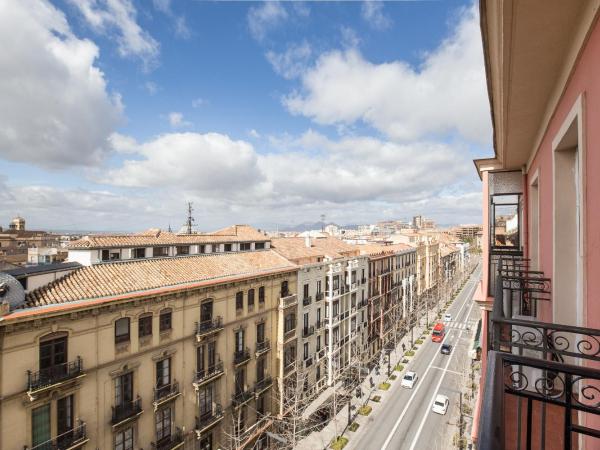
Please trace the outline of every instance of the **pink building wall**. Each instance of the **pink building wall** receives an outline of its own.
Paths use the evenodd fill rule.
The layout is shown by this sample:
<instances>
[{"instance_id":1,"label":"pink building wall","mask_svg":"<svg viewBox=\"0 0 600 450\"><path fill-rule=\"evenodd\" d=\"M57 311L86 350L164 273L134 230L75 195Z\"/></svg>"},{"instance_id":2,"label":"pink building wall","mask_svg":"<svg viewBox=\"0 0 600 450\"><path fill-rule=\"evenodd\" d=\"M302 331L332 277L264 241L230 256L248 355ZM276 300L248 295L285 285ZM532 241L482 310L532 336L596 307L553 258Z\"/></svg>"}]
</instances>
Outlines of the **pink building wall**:
<instances>
[{"instance_id":1,"label":"pink building wall","mask_svg":"<svg viewBox=\"0 0 600 450\"><path fill-rule=\"evenodd\" d=\"M583 119L585 150L586 181L584 186L587 200L585 207L586 221L586 266L587 278L583 280L587 288L587 294L584 298L584 326L600 329L600 264L600 178L596 173L600 168L600 153L598 149L600 141L600 27L596 24L582 53L566 89L550 122L534 160L528 172L528 178L534 175L537 169L539 173L539 209L540 217L539 224L540 268L548 276L552 276L553 266L553 225L552 142L579 96L584 95ZM551 305L547 305L540 319L552 321ZM529 190L529 180L525 186Z\"/></svg>"}]
</instances>

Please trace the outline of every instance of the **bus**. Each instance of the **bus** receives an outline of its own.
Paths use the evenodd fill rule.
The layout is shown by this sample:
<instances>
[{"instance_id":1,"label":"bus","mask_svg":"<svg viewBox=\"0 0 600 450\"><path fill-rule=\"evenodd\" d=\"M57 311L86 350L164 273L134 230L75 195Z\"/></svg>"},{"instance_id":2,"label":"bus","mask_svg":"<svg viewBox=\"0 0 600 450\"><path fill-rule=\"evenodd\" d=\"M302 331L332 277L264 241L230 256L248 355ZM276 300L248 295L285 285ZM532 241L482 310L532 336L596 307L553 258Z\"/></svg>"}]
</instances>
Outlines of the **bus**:
<instances>
[{"instance_id":1,"label":"bus","mask_svg":"<svg viewBox=\"0 0 600 450\"><path fill-rule=\"evenodd\" d=\"M432 341L435 342L440 342L444 339L445 333L445 327L443 323L437 323L434 327L432 333Z\"/></svg>"}]
</instances>

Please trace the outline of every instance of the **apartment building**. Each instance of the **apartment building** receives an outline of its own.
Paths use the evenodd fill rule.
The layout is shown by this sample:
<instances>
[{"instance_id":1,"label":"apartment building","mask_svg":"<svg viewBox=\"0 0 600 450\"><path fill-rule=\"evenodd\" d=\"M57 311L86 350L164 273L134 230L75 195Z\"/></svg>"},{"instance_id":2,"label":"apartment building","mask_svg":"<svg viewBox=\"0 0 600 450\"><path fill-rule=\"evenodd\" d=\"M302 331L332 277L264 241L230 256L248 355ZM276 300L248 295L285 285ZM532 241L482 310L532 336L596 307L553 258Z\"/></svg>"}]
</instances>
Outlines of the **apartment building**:
<instances>
[{"instance_id":1,"label":"apartment building","mask_svg":"<svg viewBox=\"0 0 600 450\"><path fill-rule=\"evenodd\" d=\"M263 233L247 225L234 225L229 227L209 233L178 234L158 229L152 229L136 234L86 236L69 244L68 249L68 261L77 262L86 266L110 262L127 261L150 258L177 257L203 254L241 252L268 249L270 245L270 239Z\"/></svg>"},{"instance_id":2,"label":"apartment building","mask_svg":"<svg viewBox=\"0 0 600 450\"><path fill-rule=\"evenodd\" d=\"M362 254L368 257L368 305L369 345L368 352L370 361L377 356L382 349L393 344L400 335L408 313L416 307L417 269L417 253L414 247L404 244L367 244L356 246Z\"/></svg>"},{"instance_id":3,"label":"apartment building","mask_svg":"<svg viewBox=\"0 0 600 450\"><path fill-rule=\"evenodd\" d=\"M0 320L0 449L88 448L93 449L188 449L244 448L262 438L272 414L278 413L271 387L276 384L282 357L277 341L281 336L278 327L280 311L296 297L297 267L272 250L169 257L96 264L81 268L41 288L26 294L18 280L7 274L0 274L0 301L2 305Z\"/></svg>"},{"instance_id":4,"label":"apartment building","mask_svg":"<svg viewBox=\"0 0 600 450\"><path fill-rule=\"evenodd\" d=\"M300 328L297 334L295 344L298 349L299 360L296 365L291 359L286 367L285 376L302 383L308 402L337 381L340 374L354 358L362 356L367 347L367 289L368 261L365 256L360 256L358 249L338 239L330 237L312 238L308 236L304 238L280 238L272 240L272 249L298 266L298 302L296 312ZM292 376L296 370L302 371L301 375Z\"/></svg>"},{"instance_id":5,"label":"apartment building","mask_svg":"<svg viewBox=\"0 0 600 450\"><path fill-rule=\"evenodd\" d=\"M481 24L487 79L494 131L494 156L474 161L483 186L483 235L482 250L483 276L474 297L482 309L482 375L478 401L474 413L473 440L480 449L600 449L600 303L597 296L600 291L600 216L599 211L600 179L594 176L600 165L600 107L600 1L503 1L481 0L480 5Z\"/></svg>"}]
</instances>

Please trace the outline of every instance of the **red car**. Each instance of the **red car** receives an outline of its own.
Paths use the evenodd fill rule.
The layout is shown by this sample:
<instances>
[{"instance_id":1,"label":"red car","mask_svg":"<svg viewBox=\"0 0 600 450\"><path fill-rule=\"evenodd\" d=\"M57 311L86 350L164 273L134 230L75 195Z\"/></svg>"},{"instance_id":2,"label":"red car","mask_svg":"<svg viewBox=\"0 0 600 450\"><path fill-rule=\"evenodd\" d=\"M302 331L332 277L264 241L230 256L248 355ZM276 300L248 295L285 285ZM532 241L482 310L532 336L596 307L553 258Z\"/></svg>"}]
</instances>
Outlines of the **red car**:
<instances>
[{"instance_id":1,"label":"red car","mask_svg":"<svg viewBox=\"0 0 600 450\"><path fill-rule=\"evenodd\" d=\"M445 327L443 323L437 323L434 327L432 333L432 341L435 342L440 342L444 339L445 333Z\"/></svg>"}]
</instances>

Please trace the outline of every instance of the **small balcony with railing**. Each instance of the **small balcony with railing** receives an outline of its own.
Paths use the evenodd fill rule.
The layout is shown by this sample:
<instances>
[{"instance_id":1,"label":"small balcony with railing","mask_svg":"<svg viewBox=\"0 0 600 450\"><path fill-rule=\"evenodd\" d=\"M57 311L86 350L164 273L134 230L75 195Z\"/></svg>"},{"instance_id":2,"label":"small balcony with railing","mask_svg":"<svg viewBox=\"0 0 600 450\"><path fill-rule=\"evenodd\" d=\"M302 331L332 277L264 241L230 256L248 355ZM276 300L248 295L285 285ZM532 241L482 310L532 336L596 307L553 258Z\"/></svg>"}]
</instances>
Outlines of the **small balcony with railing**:
<instances>
[{"instance_id":1,"label":"small balcony with railing","mask_svg":"<svg viewBox=\"0 0 600 450\"><path fill-rule=\"evenodd\" d=\"M113 406L112 410L111 422L114 428L115 427L136 419L143 413L141 398L139 396L135 399L130 401L125 401L118 405Z\"/></svg>"},{"instance_id":2,"label":"small balcony with railing","mask_svg":"<svg viewBox=\"0 0 600 450\"><path fill-rule=\"evenodd\" d=\"M324 297L324 293L322 292L317 292L317 294L315 296L315 301L317 302L322 301Z\"/></svg>"},{"instance_id":3,"label":"small balcony with railing","mask_svg":"<svg viewBox=\"0 0 600 450\"><path fill-rule=\"evenodd\" d=\"M81 448L90 440L87 434L86 422L78 421L75 427L67 431L60 434L53 439L43 442L32 447L24 446L23 450L73 450Z\"/></svg>"},{"instance_id":4,"label":"small balcony with railing","mask_svg":"<svg viewBox=\"0 0 600 450\"><path fill-rule=\"evenodd\" d=\"M312 302L312 298L311 296L307 296L303 298L303 306L305 307L310 306L310 305Z\"/></svg>"},{"instance_id":5,"label":"small balcony with railing","mask_svg":"<svg viewBox=\"0 0 600 450\"><path fill-rule=\"evenodd\" d=\"M254 398L254 391L245 387L242 389L238 389L232 396L232 406L235 408L239 407L247 403Z\"/></svg>"},{"instance_id":6,"label":"small balcony with railing","mask_svg":"<svg viewBox=\"0 0 600 450\"><path fill-rule=\"evenodd\" d=\"M205 368L198 369L194 371L193 386L197 390L203 386L210 383L220 377L224 374L224 364L217 355L214 364L210 364Z\"/></svg>"},{"instance_id":7,"label":"small balcony with railing","mask_svg":"<svg viewBox=\"0 0 600 450\"><path fill-rule=\"evenodd\" d=\"M155 412L161 405L166 403L175 399L181 395L179 388L179 384L176 380L169 384L161 385L154 387L153 404Z\"/></svg>"},{"instance_id":8,"label":"small balcony with railing","mask_svg":"<svg viewBox=\"0 0 600 450\"><path fill-rule=\"evenodd\" d=\"M204 412L195 418L195 431L198 437L199 437L205 432L219 423L223 419L224 415L223 409L220 403L214 403L212 407L209 411Z\"/></svg>"},{"instance_id":9,"label":"small balcony with railing","mask_svg":"<svg viewBox=\"0 0 600 450\"><path fill-rule=\"evenodd\" d=\"M284 330L283 340L284 344L287 343L296 338L296 328L294 325L293 328L290 328L286 330Z\"/></svg>"},{"instance_id":10,"label":"small balcony with railing","mask_svg":"<svg viewBox=\"0 0 600 450\"><path fill-rule=\"evenodd\" d=\"M267 352L271 349L270 340L268 339L263 339L263 340L256 343L256 349L255 353L256 357L266 353Z\"/></svg>"},{"instance_id":11,"label":"small balcony with railing","mask_svg":"<svg viewBox=\"0 0 600 450\"><path fill-rule=\"evenodd\" d=\"M58 364L43 368L38 371L27 371L27 390L30 395L52 388L80 377L84 375L82 358L78 356L74 361Z\"/></svg>"},{"instance_id":12,"label":"small balcony with railing","mask_svg":"<svg viewBox=\"0 0 600 450\"><path fill-rule=\"evenodd\" d=\"M308 327L304 327L302 333L302 337L306 339L315 334L315 327L313 326L306 326Z\"/></svg>"},{"instance_id":13,"label":"small balcony with railing","mask_svg":"<svg viewBox=\"0 0 600 450\"><path fill-rule=\"evenodd\" d=\"M550 302L551 281L541 272L530 270L528 260L515 254L496 259L494 278L494 295L484 394L481 405L478 439L478 447L493 450L508 449L554 449L594 448L600 444L600 342L600 330L537 320L541 303Z\"/></svg>"},{"instance_id":14,"label":"small balcony with railing","mask_svg":"<svg viewBox=\"0 0 600 450\"><path fill-rule=\"evenodd\" d=\"M183 433L181 428L176 427L175 432L167 436L156 442L151 442L151 450L172 450L184 447L184 438Z\"/></svg>"},{"instance_id":15,"label":"small balcony with railing","mask_svg":"<svg viewBox=\"0 0 600 450\"><path fill-rule=\"evenodd\" d=\"M196 322L196 337L198 341L207 336L215 333L223 329L223 318L220 316L213 319Z\"/></svg>"},{"instance_id":16,"label":"small balcony with railing","mask_svg":"<svg viewBox=\"0 0 600 450\"><path fill-rule=\"evenodd\" d=\"M263 393L267 391L272 385L272 378L269 376L263 376L262 379L256 381L254 388L254 393L257 398Z\"/></svg>"},{"instance_id":17,"label":"small balcony with railing","mask_svg":"<svg viewBox=\"0 0 600 450\"><path fill-rule=\"evenodd\" d=\"M250 350L246 347L246 348L234 350L233 359L233 363L235 367L237 367L247 363L251 358Z\"/></svg>"},{"instance_id":18,"label":"small balcony with railing","mask_svg":"<svg viewBox=\"0 0 600 450\"><path fill-rule=\"evenodd\" d=\"M281 293L279 305L280 310L281 309L285 309L293 307L297 305L298 303L298 298L297 294L291 294L288 292L284 293Z\"/></svg>"}]
</instances>

